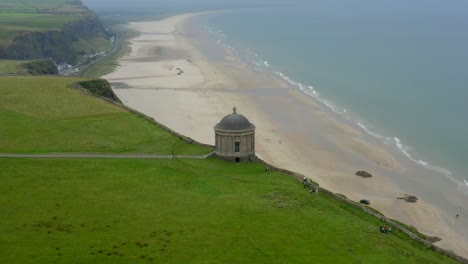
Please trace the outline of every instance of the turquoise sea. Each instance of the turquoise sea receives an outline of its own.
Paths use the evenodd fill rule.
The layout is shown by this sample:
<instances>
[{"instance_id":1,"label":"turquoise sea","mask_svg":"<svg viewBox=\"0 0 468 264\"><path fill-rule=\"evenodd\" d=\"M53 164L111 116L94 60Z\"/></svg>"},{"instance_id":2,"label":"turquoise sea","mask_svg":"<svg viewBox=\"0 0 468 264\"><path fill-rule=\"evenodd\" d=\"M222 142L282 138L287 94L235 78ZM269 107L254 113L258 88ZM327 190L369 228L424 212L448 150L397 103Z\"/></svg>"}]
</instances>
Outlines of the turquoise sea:
<instances>
[{"instance_id":1,"label":"turquoise sea","mask_svg":"<svg viewBox=\"0 0 468 264\"><path fill-rule=\"evenodd\" d=\"M228 45L236 50L239 57L257 68L264 70L283 78L304 91L304 96L313 96L329 106L332 110L352 119L370 134L399 149L401 153L427 169L434 170L468 187L468 155L468 1L456 0L417 0L413 1L389 0L353 0L349 1L317 0L301 5L238 9L225 11L207 16L204 22L206 29L223 45Z\"/></svg>"}]
</instances>

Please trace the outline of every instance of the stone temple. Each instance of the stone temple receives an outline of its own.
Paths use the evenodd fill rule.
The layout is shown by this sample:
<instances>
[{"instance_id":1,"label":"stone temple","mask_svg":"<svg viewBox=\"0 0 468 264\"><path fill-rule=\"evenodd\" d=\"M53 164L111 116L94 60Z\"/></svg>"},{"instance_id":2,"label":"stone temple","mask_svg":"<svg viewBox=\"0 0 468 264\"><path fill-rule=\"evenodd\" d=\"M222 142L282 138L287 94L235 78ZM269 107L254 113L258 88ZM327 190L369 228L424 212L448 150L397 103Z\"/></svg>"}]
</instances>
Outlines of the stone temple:
<instances>
[{"instance_id":1,"label":"stone temple","mask_svg":"<svg viewBox=\"0 0 468 264\"><path fill-rule=\"evenodd\" d=\"M220 158L231 161L240 162L253 161L255 158L255 126L245 117L237 113L235 106L233 109L233 113L226 116L214 127L215 135L215 144L216 148L215 153Z\"/></svg>"}]
</instances>

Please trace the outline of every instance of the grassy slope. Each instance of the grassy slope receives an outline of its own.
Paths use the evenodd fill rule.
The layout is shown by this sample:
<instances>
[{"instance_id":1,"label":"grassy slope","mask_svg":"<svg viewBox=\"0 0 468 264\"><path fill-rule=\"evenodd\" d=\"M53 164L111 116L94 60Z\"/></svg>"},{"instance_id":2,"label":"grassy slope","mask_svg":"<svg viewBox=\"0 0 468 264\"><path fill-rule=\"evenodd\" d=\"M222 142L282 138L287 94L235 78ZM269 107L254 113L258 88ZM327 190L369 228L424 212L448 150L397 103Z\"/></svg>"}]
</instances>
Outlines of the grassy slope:
<instances>
[{"instance_id":1,"label":"grassy slope","mask_svg":"<svg viewBox=\"0 0 468 264\"><path fill-rule=\"evenodd\" d=\"M23 159L0 158L0 263L257 263L455 263L415 242L399 232L383 235L378 230L379 220L323 194L311 195L294 178L275 172L265 172L263 166L257 163L233 164L213 159L199 160ZM0 152L85 151L99 152L105 150L112 152L124 149L137 151L176 150L179 146L198 151L206 149L186 144L161 129L114 106L66 87L69 83L79 79L44 77L2 77L0 81L0 133Z\"/></svg>"},{"instance_id":2,"label":"grassy slope","mask_svg":"<svg viewBox=\"0 0 468 264\"><path fill-rule=\"evenodd\" d=\"M455 262L416 243L400 233L382 234L378 231L378 220L322 194L310 195L295 179L275 172L265 173L262 165L254 163L238 165L216 160L36 160L0 159L0 194L0 235L0 263L419 263L451 263Z\"/></svg>"},{"instance_id":3,"label":"grassy slope","mask_svg":"<svg viewBox=\"0 0 468 264\"><path fill-rule=\"evenodd\" d=\"M0 74L27 74L28 72L22 65L27 61L7 60L0 60Z\"/></svg>"},{"instance_id":4,"label":"grassy slope","mask_svg":"<svg viewBox=\"0 0 468 264\"><path fill-rule=\"evenodd\" d=\"M68 13L83 12L83 10L75 5L69 5L67 0L0 0L0 13L32 13L30 14L39 13Z\"/></svg>"},{"instance_id":5,"label":"grassy slope","mask_svg":"<svg viewBox=\"0 0 468 264\"><path fill-rule=\"evenodd\" d=\"M62 26L67 23L79 20L82 16L78 15L68 15L46 14L15 13L0 13L0 46L7 46L12 43L15 38L23 33L34 32L40 32L50 30L60 30Z\"/></svg>"},{"instance_id":6,"label":"grassy slope","mask_svg":"<svg viewBox=\"0 0 468 264\"><path fill-rule=\"evenodd\" d=\"M10 74L11 75L15 74L20 75L32 75L53 74L57 74L56 64L51 60L47 59L45 60L29 60L31 61L23 60L24 61L18 60L0 60L0 75Z\"/></svg>"},{"instance_id":7,"label":"grassy slope","mask_svg":"<svg viewBox=\"0 0 468 264\"><path fill-rule=\"evenodd\" d=\"M82 76L88 78L99 78L114 71L118 65L118 59L126 55L131 51L129 39L136 37L138 33L125 28L122 26L113 26L112 31L120 35L119 43L115 43L119 46L117 51L113 54L106 57L81 73Z\"/></svg>"},{"instance_id":8,"label":"grassy slope","mask_svg":"<svg viewBox=\"0 0 468 264\"><path fill-rule=\"evenodd\" d=\"M0 24L4 26L19 26L35 28L56 30L60 30L63 24L74 21L81 17L78 15L67 15L47 14L35 13L37 14L25 13L0 13Z\"/></svg>"},{"instance_id":9,"label":"grassy slope","mask_svg":"<svg viewBox=\"0 0 468 264\"><path fill-rule=\"evenodd\" d=\"M0 47L6 47L12 44L15 38L25 33L34 32L40 32L57 30L61 30L65 24L83 19L88 17L92 14L88 10L77 5L70 4L63 0L0 0ZM76 52L82 52L86 54L93 54L97 52L104 51L108 52L112 49L112 45L102 35L95 38L89 39L77 39L72 45ZM84 62L83 58L79 57L77 62Z\"/></svg>"},{"instance_id":10,"label":"grassy slope","mask_svg":"<svg viewBox=\"0 0 468 264\"><path fill-rule=\"evenodd\" d=\"M27 5L39 3L38 2L37 0L17 0L13 1L9 0L0 0L0 4L3 3L11 3L13 2L17 4L23 5ZM65 2L67 0L41 0L40 3L41 4L45 5L50 4L60 4Z\"/></svg>"},{"instance_id":11,"label":"grassy slope","mask_svg":"<svg viewBox=\"0 0 468 264\"><path fill-rule=\"evenodd\" d=\"M171 154L174 150L175 154L203 154L209 152L209 148L190 145L175 137L166 131L145 120L125 111L120 108L91 96L84 95L81 91L72 89L67 86L72 83L83 79L48 77L1 77L0 82L0 152L17 153L75 152L143 153L154 154Z\"/></svg>"},{"instance_id":12,"label":"grassy slope","mask_svg":"<svg viewBox=\"0 0 468 264\"><path fill-rule=\"evenodd\" d=\"M64 3L64 0L43 0L39 1L29 0L0 0L0 46L6 46L12 43L14 38L24 32L33 32L51 30L60 30L64 24L81 19L81 18L87 14L82 10L70 5Z\"/></svg>"}]
</instances>

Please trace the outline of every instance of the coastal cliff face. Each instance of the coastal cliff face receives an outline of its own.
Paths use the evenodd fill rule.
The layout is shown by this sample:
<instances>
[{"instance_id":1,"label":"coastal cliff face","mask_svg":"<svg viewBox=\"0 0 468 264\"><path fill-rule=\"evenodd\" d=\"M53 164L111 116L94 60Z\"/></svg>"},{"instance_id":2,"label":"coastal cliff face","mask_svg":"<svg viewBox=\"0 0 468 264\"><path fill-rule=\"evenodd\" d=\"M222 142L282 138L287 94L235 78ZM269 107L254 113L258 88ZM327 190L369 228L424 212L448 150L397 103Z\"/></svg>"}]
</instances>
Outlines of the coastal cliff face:
<instances>
[{"instance_id":1,"label":"coastal cliff face","mask_svg":"<svg viewBox=\"0 0 468 264\"><path fill-rule=\"evenodd\" d=\"M109 38L111 37L109 32L107 32L94 12L90 11L78 1L75 1L74 4L80 3L81 10L85 10L84 14L80 20L64 24L61 29L54 29L38 32L25 32L16 37L11 44L5 47L0 47L0 59L27 60L34 60L38 59L51 58L58 63L76 63L80 55L101 51L102 47L97 44L108 43Z\"/></svg>"},{"instance_id":2,"label":"coastal cliff face","mask_svg":"<svg viewBox=\"0 0 468 264\"><path fill-rule=\"evenodd\" d=\"M76 39L80 38L84 38L84 39L102 36L109 37L107 32L96 15L94 13L89 17L76 22L69 23L64 26L63 32L66 37L71 39L76 38Z\"/></svg>"}]
</instances>

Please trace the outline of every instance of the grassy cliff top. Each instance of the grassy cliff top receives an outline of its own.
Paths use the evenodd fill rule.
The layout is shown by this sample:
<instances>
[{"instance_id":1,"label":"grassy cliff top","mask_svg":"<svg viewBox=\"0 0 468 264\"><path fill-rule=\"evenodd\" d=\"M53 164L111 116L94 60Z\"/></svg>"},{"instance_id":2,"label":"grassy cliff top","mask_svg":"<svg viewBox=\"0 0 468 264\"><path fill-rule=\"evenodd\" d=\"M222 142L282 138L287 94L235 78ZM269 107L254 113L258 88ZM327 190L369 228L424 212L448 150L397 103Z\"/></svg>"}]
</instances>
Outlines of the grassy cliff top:
<instances>
[{"instance_id":1,"label":"grassy cliff top","mask_svg":"<svg viewBox=\"0 0 468 264\"><path fill-rule=\"evenodd\" d=\"M38 1L30 0L0 0L0 45L4 46L10 44L17 35L28 32L38 32L50 30L61 30L65 24L79 20L93 14L88 9L79 2L74 2L59 0L42 0Z\"/></svg>"},{"instance_id":2,"label":"grassy cliff top","mask_svg":"<svg viewBox=\"0 0 468 264\"><path fill-rule=\"evenodd\" d=\"M0 153L58 153L62 152L73 153L127 153L150 154L206 154L210 152L211 148L188 144L161 128L140 117L126 111L121 108L92 96L86 95L81 90L69 88L72 83L85 80L77 78L16 76L0 77Z\"/></svg>"},{"instance_id":3,"label":"grassy cliff top","mask_svg":"<svg viewBox=\"0 0 468 264\"><path fill-rule=\"evenodd\" d=\"M0 74L27 74L28 72L26 68L22 66L28 61L10 60L0 60Z\"/></svg>"},{"instance_id":4,"label":"grassy cliff top","mask_svg":"<svg viewBox=\"0 0 468 264\"><path fill-rule=\"evenodd\" d=\"M82 12L86 10L80 1L53 0L0 0L0 13L64 13L68 12L71 13Z\"/></svg>"},{"instance_id":5,"label":"grassy cliff top","mask_svg":"<svg viewBox=\"0 0 468 264\"><path fill-rule=\"evenodd\" d=\"M42 60L33 60L29 61L13 60L0 60L0 75L12 75L16 74L25 75L30 75L53 74L58 74L58 72L55 64L52 60L48 59Z\"/></svg>"}]
</instances>

